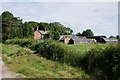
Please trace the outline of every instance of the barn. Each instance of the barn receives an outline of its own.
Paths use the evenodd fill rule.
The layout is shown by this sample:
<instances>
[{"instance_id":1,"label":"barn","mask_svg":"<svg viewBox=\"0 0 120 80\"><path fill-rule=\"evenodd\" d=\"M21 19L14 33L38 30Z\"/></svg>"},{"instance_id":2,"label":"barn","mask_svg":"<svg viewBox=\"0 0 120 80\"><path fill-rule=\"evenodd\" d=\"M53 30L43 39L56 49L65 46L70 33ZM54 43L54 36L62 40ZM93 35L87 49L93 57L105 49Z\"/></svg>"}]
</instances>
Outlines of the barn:
<instances>
[{"instance_id":1,"label":"barn","mask_svg":"<svg viewBox=\"0 0 120 80\"><path fill-rule=\"evenodd\" d=\"M87 39L94 39L98 42L96 43L103 43L103 38L108 38L105 36L86 36Z\"/></svg>"},{"instance_id":2,"label":"barn","mask_svg":"<svg viewBox=\"0 0 120 80\"><path fill-rule=\"evenodd\" d=\"M104 43L113 44L114 43L118 43L118 40L114 38L102 38L103 42Z\"/></svg>"},{"instance_id":3,"label":"barn","mask_svg":"<svg viewBox=\"0 0 120 80\"><path fill-rule=\"evenodd\" d=\"M62 38L59 40L65 44L93 44L94 42L94 40L92 39L80 38L75 35L65 35L63 36L62 34Z\"/></svg>"}]
</instances>

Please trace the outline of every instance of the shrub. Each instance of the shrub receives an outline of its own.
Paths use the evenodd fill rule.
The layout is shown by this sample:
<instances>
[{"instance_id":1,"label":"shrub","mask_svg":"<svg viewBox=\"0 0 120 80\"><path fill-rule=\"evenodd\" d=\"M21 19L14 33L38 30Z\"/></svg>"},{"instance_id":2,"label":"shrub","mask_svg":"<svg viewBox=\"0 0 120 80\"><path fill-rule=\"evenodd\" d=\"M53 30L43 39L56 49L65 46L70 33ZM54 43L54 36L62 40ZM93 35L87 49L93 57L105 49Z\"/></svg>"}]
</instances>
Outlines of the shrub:
<instances>
[{"instance_id":1,"label":"shrub","mask_svg":"<svg viewBox=\"0 0 120 80\"><path fill-rule=\"evenodd\" d=\"M79 54L78 51L75 50L71 48L69 48L65 46L63 46L65 45L57 41L49 40L50 41L46 40L44 42L36 43L31 46L31 49L35 51L37 52L35 53L38 53L43 56L47 58L48 59L54 60L57 61L64 63L65 63L76 66L78 61L76 60L80 60L79 59L77 59L81 57L77 54Z\"/></svg>"},{"instance_id":2,"label":"shrub","mask_svg":"<svg viewBox=\"0 0 120 80\"><path fill-rule=\"evenodd\" d=\"M17 44L24 47L28 47L32 45L32 44L36 42L32 39L30 38L27 39L9 39L5 41L5 44Z\"/></svg>"},{"instance_id":3,"label":"shrub","mask_svg":"<svg viewBox=\"0 0 120 80\"><path fill-rule=\"evenodd\" d=\"M119 77L120 79L120 45L112 45L108 47L107 47L104 49L100 48L96 48L89 51L87 53L83 58L82 60L81 58L81 63L86 63L82 65L81 65L83 69L87 70L85 71L92 75L98 77L106 78L110 80L110 79L114 80L112 79L117 80Z\"/></svg>"}]
</instances>

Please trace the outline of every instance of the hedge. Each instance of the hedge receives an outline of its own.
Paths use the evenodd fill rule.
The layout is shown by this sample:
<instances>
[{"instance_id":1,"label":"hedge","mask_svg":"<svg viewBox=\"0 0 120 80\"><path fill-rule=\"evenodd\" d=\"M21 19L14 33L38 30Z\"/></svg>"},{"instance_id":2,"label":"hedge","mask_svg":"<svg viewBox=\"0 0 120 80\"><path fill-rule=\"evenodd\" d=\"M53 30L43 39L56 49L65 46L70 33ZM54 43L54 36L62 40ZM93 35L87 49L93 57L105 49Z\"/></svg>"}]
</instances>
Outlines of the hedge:
<instances>
[{"instance_id":1,"label":"hedge","mask_svg":"<svg viewBox=\"0 0 120 80\"><path fill-rule=\"evenodd\" d=\"M23 47L30 47L34 42L35 44L35 40L30 38L26 39L20 39L16 38L18 39L9 39L5 41L5 44L17 44Z\"/></svg>"},{"instance_id":2,"label":"hedge","mask_svg":"<svg viewBox=\"0 0 120 80\"><path fill-rule=\"evenodd\" d=\"M49 40L50 41L47 40L45 41L40 43L36 43L31 46L31 49L35 51L37 52L35 53L38 53L44 57L47 57L45 58L57 61L64 63L66 63L71 65L76 66L78 61L80 57L81 56L79 52L74 49L66 47L65 45L57 41Z\"/></svg>"},{"instance_id":3,"label":"hedge","mask_svg":"<svg viewBox=\"0 0 120 80\"><path fill-rule=\"evenodd\" d=\"M97 48L99 47L90 50L90 51L87 52L83 59L80 60L81 64L83 63L85 64L81 65L82 68L86 70L86 72L95 77L100 77L104 78L108 80L119 80L120 78L120 45L111 45L107 47L103 49L104 48Z\"/></svg>"}]
</instances>

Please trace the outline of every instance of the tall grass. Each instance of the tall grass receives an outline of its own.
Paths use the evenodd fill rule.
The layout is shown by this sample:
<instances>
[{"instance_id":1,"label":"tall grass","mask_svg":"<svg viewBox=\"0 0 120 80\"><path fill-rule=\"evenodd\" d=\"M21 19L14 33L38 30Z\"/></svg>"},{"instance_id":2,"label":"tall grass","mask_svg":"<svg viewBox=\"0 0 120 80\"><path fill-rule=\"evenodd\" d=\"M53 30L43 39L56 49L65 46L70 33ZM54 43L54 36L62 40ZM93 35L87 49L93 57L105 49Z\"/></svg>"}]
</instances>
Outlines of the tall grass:
<instances>
[{"instance_id":1,"label":"tall grass","mask_svg":"<svg viewBox=\"0 0 120 80\"><path fill-rule=\"evenodd\" d=\"M79 79L85 78L89 78L89 76L83 71L79 68L75 68L67 65L66 64L62 64L58 62L53 62L55 61L48 60L40 56L39 56L29 49L21 47L17 45L7 45L3 44L2 47L3 47L2 49L3 59L7 66L9 66L12 71L18 73L16 74L20 74L16 77L25 78L81 78Z\"/></svg>"}]
</instances>

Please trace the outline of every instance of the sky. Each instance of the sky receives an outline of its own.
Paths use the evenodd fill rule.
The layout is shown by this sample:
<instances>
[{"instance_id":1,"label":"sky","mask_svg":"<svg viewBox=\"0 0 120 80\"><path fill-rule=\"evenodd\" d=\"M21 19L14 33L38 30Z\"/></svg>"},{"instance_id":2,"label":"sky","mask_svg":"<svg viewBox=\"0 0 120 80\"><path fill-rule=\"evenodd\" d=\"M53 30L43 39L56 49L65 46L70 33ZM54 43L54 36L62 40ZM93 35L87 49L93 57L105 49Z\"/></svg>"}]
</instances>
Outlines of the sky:
<instances>
[{"instance_id":1,"label":"sky","mask_svg":"<svg viewBox=\"0 0 120 80\"><path fill-rule=\"evenodd\" d=\"M59 22L65 26L70 28L73 29L74 33L74 34L80 32L82 33L82 31L87 29L91 29L94 33L96 35L116 36L118 33L118 0L103 0L105 1L99 0L91 0L92 2L87 1L89 0L73 0L63 0L49 0L51 1L46 0L42 1L43 0L20 0L22 1L16 0L18 1L12 0L5 0L1 2L2 4L2 8L0 12L0 14L5 11L9 11L13 13L14 15L23 19L23 22L28 21L46 22Z\"/></svg>"}]
</instances>

